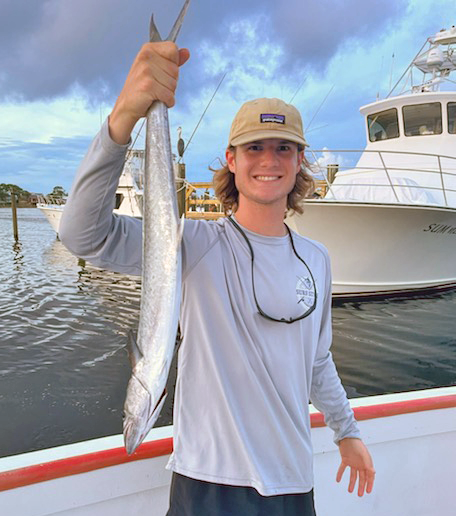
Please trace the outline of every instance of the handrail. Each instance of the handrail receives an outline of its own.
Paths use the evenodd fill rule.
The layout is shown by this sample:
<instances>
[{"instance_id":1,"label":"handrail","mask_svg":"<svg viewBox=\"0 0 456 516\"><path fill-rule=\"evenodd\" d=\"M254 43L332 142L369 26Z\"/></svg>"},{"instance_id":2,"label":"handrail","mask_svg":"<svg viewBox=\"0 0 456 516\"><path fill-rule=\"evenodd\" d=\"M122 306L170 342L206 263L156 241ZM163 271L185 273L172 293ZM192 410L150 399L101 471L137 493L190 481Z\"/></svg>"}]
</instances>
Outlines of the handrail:
<instances>
[{"instance_id":1,"label":"handrail","mask_svg":"<svg viewBox=\"0 0 456 516\"><path fill-rule=\"evenodd\" d=\"M52 460L48 462L38 463L17 469L0 472L0 492L8 490L78 474L86 473L107 467L115 466L139 460L151 459L172 453L173 443L172 437L151 441L147 441L140 445L135 453L129 456L123 447L110 448L78 455L73 455L66 458ZM447 394L439 396L397 401L382 402L360 406L352 407L356 420L363 421L426 412L435 410L454 409L456 405L456 394ZM311 413L310 418L311 428L320 428L325 426L324 416L320 413Z\"/></svg>"},{"instance_id":2,"label":"handrail","mask_svg":"<svg viewBox=\"0 0 456 516\"><path fill-rule=\"evenodd\" d=\"M455 205L454 194L450 203L449 193L455 194L456 176L456 156L452 156L430 153L396 150L348 149L323 149L319 150L309 149L314 161L310 166L311 170L316 174L320 174L323 178L319 182L323 189L326 199L330 193L328 200L343 200L339 187L368 187L372 188L385 187L391 190L397 203L401 202L398 192L410 191L414 188L420 190L424 193L434 191L441 193L444 196L434 202L431 198L426 204L436 204L448 207ZM344 161L343 156L352 153L355 165L337 163L338 172L334 184L329 180L326 168L331 165L322 165L318 153L323 156L330 155L342 154L342 160L339 155L332 165L337 161ZM366 184L363 180L369 173L382 172L386 175L386 182ZM399 161L405 161L401 157L408 157L419 162L417 166L400 163L392 163L386 160L387 156L396 156ZM367 154L373 154L378 156L378 162L370 164L361 159ZM436 186L432 174L438 174L440 179L440 186ZM398 180L410 181L406 184L397 184ZM377 175L374 179L381 181L381 176ZM421 181L425 174L428 181ZM448 159L449 164L441 162ZM357 180L356 176L364 176ZM345 177L350 180L344 182ZM451 177L455 178L450 182ZM409 184L413 182L417 184Z\"/></svg>"},{"instance_id":3,"label":"handrail","mask_svg":"<svg viewBox=\"0 0 456 516\"><path fill-rule=\"evenodd\" d=\"M66 198L62 197L57 197L50 194L48 195L38 195L37 198L38 199L37 203L42 204L55 205L62 206L66 203Z\"/></svg>"},{"instance_id":4,"label":"handrail","mask_svg":"<svg viewBox=\"0 0 456 516\"><path fill-rule=\"evenodd\" d=\"M433 186L426 186L424 187L420 185L399 185L393 184L393 188L402 188L422 190L431 190L442 191L441 187ZM388 184L377 184L365 183L359 182L361 183L337 183L336 187L337 186L359 186L368 187L379 188L392 187ZM456 189L446 188L446 191L456 193Z\"/></svg>"},{"instance_id":5,"label":"handrail","mask_svg":"<svg viewBox=\"0 0 456 516\"><path fill-rule=\"evenodd\" d=\"M222 204L219 199L210 194L206 197L207 193L205 191L201 197L202 198L193 198L190 196L198 190L213 190L213 182L195 182L191 183L187 181L185 183L186 190L185 201L185 218L191 218L213 220L225 216ZM193 207L194 211L190 209Z\"/></svg>"},{"instance_id":6,"label":"handrail","mask_svg":"<svg viewBox=\"0 0 456 516\"><path fill-rule=\"evenodd\" d=\"M314 151L313 149L309 149L312 154L313 155L315 160L315 164L317 164L321 172L323 169L315 155L315 152L337 152L335 151L328 151L330 150L322 151L317 151L319 150ZM332 193L331 183L328 179L327 175L323 172L320 173L322 173L327 187L331 193L336 198L333 192Z\"/></svg>"},{"instance_id":7,"label":"handrail","mask_svg":"<svg viewBox=\"0 0 456 516\"><path fill-rule=\"evenodd\" d=\"M427 153L411 151L388 150L372 149L331 149L326 148L322 149L306 149L306 153L310 150L313 152L327 153L329 152L334 153L338 152L339 153L376 153L380 152L384 153L397 154L411 155L426 156L439 157L451 159L456 161L456 156L450 156L438 154L431 153Z\"/></svg>"}]
</instances>

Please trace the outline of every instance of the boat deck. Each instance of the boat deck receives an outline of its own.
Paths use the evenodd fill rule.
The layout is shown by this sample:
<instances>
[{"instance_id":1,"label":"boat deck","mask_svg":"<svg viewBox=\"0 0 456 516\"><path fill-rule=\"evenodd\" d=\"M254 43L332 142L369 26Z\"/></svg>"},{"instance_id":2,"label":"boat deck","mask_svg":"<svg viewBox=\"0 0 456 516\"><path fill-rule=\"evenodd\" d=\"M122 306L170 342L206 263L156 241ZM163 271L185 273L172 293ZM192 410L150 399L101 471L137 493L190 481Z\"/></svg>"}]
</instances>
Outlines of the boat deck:
<instances>
[{"instance_id":1,"label":"boat deck","mask_svg":"<svg viewBox=\"0 0 456 516\"><path fill-rule=\"evenodd\" d=\"M363 437L371 452L377 473L374 491L361 499L347 492L348 478L347 473L340 486L335 480L339 462L339 454L332 440L332 432L324 425L323 416L311 407L312 437L314 449L315 497L318 514L336 516L436 516L454 516L453 471L456 460L456 386L407 393L369 397L351 400ZM170 473L165 466L172 448L172 427L152 429L146 441L131 458L125 454L121 435L0 459L0 504L3 514L10 516L106 516L122 516L126 514L144 514L165 515L168 503Z\"/></svg>"}]
</instances>

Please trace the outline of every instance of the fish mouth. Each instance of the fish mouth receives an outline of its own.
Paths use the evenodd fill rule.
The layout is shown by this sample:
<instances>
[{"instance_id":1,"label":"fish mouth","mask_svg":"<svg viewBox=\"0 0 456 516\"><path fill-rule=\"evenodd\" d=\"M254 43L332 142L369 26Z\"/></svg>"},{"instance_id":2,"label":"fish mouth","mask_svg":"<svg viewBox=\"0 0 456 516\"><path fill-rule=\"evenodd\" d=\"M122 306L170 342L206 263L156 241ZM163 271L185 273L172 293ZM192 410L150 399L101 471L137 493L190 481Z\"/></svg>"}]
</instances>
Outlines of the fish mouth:
<instances>
[{"instance_id":1,"label":"fish mouth","mask_svg":"<svg viewBox=\"0 0 456 516\"><path fill-rule=\"evenodd\" d=\"M134 416L130 414L125 415L123 426L124 444L128 455L132 455L143 441L157 420L167 396L167 390L165 388L153 409L148 416L144 413L142 417ZM151 404L149 404L148 412L149 412Z\"/></svg>"},{"instance_id":2,"label":"fish mouth","mask_svg":"<svg viewBox=\"0 0 456 516\"><path fill-rule=\"evenodd\" d=\"M139 432L135 431L135 422L132 420L127 418L124 422L124 442L127 454L132 455L143 440L145 436L144 432Z\"/></svg>"}]
</instances>

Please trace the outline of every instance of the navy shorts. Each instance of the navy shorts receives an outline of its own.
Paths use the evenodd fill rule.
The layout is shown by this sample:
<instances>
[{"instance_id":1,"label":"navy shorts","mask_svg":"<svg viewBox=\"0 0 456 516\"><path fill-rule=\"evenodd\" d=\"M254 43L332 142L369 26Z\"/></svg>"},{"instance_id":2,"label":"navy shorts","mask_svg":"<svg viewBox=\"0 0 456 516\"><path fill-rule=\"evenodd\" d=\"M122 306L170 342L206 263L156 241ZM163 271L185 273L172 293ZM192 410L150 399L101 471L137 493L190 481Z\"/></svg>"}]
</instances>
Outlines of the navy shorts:
<instances>
[{"instance_id":1,"label":"navy shorts","mask_svg":"<svg viewBox=\"0 0 456 516\"><path fill-rule=\"evenodd\" d=\"M233 486L211 483L192 479L173 472L170 494L170 506L167 516L316 516L314 505L313 490L307 493L269 496L262 496L252 487Z\"/></svg>"}]
</instances>

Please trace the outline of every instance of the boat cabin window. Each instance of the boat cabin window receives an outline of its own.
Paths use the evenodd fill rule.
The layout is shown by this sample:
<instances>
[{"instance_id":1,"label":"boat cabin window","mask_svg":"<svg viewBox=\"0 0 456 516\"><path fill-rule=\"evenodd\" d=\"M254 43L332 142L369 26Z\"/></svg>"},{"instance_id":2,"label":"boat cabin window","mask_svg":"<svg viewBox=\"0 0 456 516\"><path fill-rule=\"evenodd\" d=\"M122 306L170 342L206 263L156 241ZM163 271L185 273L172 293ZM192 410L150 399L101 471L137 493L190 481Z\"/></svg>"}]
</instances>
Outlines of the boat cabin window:
<instances>
[{"instance_id":1,"label":"boat cabin window","mask_svg":"<svg viewBox=\"0 0 456 516\"><path fill-rule=\"evenodd\" d=\"M119 209L122 202L124 198L123 194L117 193L116 192L115 203L115 208L113 209Z\"/></svg>"},{"instance_id":2,"label":"boat cabin window","mask_svg":"<svg viewBox=\"0 0 456 516\"><path fill-rule=\"evenodd\" d=\"M399 137L399 131L397 109L393 108L381 112L370 115L367 118L369 138L371 142Z\"/></svg>"},{"instance_id":3,"label":"boat cabin window","mask_svg":"<svg viewBox=\"0 0 456 516\"><path fill-rule=\"evenodd\" d=\"M448 116L448 132L451 134L456 134L456 102L449 102L447 106Z\"/></svg>"},{"instance_id":4,"label":"boat cabin window","mask_svg":"<svg viewBox=\"0 0 456 516\"><path fill-rule=\"evenodd\" d=\"M403 106L403 113L405 133L406 136L415 136L441 134L442 132L442 120L441 105L438 101L433 103L417 104L415 105Z\"/></svg>"}]
</instances>

